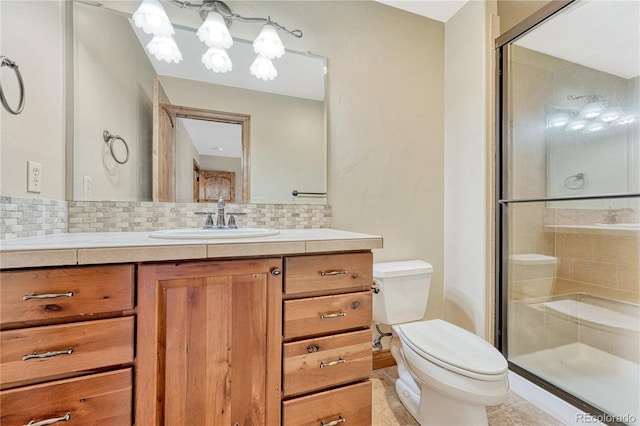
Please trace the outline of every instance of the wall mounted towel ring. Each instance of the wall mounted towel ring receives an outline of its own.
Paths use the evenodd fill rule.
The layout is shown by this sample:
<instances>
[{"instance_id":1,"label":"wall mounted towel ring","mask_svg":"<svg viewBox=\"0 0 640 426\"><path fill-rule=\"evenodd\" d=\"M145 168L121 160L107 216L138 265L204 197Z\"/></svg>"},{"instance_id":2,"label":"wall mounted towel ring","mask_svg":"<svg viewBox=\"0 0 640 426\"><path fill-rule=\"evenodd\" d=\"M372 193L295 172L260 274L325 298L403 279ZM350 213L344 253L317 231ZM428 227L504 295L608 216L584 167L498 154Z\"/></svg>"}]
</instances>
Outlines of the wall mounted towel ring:
<instances>
[{"instance_id":1,"label":"wall mounted towel ring","mask_svg":"<svg viewBox=\"0 0 640 426\"><path fill-rule=\"evenodd\" d=\"M128 162L130 154L128 146L126 142L121 136L117 135L112 135L107 129L103 133L103 138L105 142L109 145L110 152L115 161L120 164L124 164ZM116 140L120 140L124 146L126 150L126 158L123 160L118 159L114 152L113 144Z\"/></svg>"},{"instance_id":2,"label":"wall mounted towel ring","mask_svg":"<svg viewBox=\"0 0 640 426\"><path fill-rule=\"evenodd\" d=\"M569 189L572 190L578 190L584 187L586 180L584 174L585 173L577 173L579 174L572 175L566 178L564 182L564 186Z\"/></svg>"},{"instance_id":3,"label":"wall mounted towel ring","mask_svg":"<svg viewBox=\"0 0 640 426\"><path fill-rule=\"evenodd\" d=\"M5 97L3 88L0 82L0 100L6 110L12 114L16 115L20 114L23 110L25 102L25 94L24 83L22 78L21 73L17 64L6 56L0 56L0 68L6 65L14 70L18 81L20 97L19 104L16 110L13 110L9 105Z\"/></svg>"}]
</instances>

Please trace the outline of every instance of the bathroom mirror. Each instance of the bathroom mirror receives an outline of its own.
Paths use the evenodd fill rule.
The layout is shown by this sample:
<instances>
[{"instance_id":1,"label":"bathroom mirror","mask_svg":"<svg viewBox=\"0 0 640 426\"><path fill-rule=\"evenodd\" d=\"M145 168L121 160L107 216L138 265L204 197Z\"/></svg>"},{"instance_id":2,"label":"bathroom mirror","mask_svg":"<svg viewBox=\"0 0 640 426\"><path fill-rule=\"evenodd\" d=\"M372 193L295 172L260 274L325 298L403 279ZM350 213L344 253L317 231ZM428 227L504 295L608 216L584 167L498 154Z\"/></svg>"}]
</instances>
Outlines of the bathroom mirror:
<instances>
[{"instance_id":1,"label":"bathroom mirror","mask_svg":"<svg viewBox=\"0 0 640 426\"><path fill-rule=\"evenodd\" d=\"M583 1L574 4L513 42L509 49L511 100L514 125L512 159L517 166L510 190L510 198L565 197L605 194L636 193L640 191L639 105L640 101L640 5L636 2L609 2ZM627 208L628 200L605 200L588 200L572 203L571 208ZM590 24L596 20L597 30Z\"/></svg>"},{"instance_id":2,"label":"bathroom mirror","mask_svg":"<svg viewBox=\"0 0 640 426\"><path fill-rule=\"evenodd\" d=\"M184 56L180 64L161 62L149 55L145 46L152 38L132 25L131 15L140 2L105 1L99 4L73 1L73 41L73 200L158 201L197 202L194 184L196 167L202 171L233 173L236 188L234 202L270 203L326 203L326 197L294 197L292 191L326 193L326 111L325 98L326 58L289 50L282 58L274 60L279 75L274 81L261 81L249 74L249 67L255 56L250 42L237 38L229 51L234 69L227 73L214 73L202 66L201 57L207 47L196 36L197 14L192 12L196 21L184 21L185 11L167 4L165 8L176 29L175 39ZM225 114L237 114L250 117L248 130L235 142L241 151L237 161L227 161L228 133L217 131L226 120L205 120L204 131L196 131L186 122L175 122L176 140L171 167L175 188L173 198L158 198L153 192L158 183L152 176L159 152L152 142L154 110L154 80L158 81L171 105ZM101 136L105 130L124 139L126 146L119 140L114 143L115 158ZM185 146L180 146L191 134L205 135ZM128 147L129 159L124 165L115 160L122 157ZM223 149L202 154L202 149ZM287 46L287 36L282 34L283 42Z\"/></svg>"}]
</instances>

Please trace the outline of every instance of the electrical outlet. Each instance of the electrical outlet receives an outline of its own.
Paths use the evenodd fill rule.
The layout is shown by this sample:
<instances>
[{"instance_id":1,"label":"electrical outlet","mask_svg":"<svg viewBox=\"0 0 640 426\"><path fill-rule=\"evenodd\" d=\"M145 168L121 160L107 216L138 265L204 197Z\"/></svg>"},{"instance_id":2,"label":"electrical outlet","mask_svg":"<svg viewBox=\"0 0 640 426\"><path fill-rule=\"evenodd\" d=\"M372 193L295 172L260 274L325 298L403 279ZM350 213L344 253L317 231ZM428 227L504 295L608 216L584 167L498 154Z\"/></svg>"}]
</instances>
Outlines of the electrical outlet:
<instances>
[{"instance_id":1,"label":"electrical outlet","mask_svg":"<svg viewBox=\"0 0 640 426\"><path fill-rule=\"evenodd\" d=\"M40 193L42 189L42 164L32 161L28 161L27 168L27 192Z\"/></svg>"},{"instance_id":2,"label":"electrical outlet","mask_svg":"<svg viewBox=\"0 0 640 426\"><path fill-rule=\"evenodd\" d=\"M83 200L87 201L91 200L92 194L92 178L89 176L83 176Z\"/></svg>"}]
</instances>

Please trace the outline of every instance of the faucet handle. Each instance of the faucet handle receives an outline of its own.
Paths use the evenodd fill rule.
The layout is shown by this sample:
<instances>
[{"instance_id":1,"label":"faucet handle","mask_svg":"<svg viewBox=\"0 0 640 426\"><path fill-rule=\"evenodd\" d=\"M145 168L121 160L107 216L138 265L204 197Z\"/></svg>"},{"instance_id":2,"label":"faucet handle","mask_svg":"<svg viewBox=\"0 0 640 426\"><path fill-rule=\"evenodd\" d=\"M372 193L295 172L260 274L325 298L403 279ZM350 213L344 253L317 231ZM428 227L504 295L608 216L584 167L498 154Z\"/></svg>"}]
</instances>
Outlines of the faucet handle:
<instances>
[{"instance_id":1,"label":"faucet handle","mask_svg":"<svg viewBox=\"0 0 640 426\"><path fill-rule=\"evenodd\" d=\"M206 215L205 223L203 227L204 228L212 228L214 225L212 215L215 213L202 211L200 212L194 212L194 214L199 215Z\"/></svg>"},{"instance_id":2,"label":"faucet handle","mask_svg":"<svg viewBox=\"0 0 640 426\"><path fill-rule=\"evenodd\" d=\"M242 216L246 215L246 213L242 213L238 212L239 213L231 212L227 214L229 214L229 218L228 225L230 227L237 227L236 221L235 220L235 216Z\"/></svg>"}]
</instances>

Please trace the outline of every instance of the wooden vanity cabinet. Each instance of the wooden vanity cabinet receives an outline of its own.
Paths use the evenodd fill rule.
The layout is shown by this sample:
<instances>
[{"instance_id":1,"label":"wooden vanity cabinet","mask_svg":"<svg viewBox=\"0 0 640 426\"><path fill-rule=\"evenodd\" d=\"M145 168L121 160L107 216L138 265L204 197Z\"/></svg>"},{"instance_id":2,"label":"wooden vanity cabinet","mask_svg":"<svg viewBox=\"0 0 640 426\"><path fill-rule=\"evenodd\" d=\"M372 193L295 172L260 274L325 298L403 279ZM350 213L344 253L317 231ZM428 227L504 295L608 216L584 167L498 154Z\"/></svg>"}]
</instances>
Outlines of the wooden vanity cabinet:
<instances>
[{"instance_id":1,"label":"wooden vanity cabinet","mask_svg":"<svg viewBox=\"0 0 640 426\"><path fill-rule=\"evenodd\" d=\"M283 382L282 425L287 426L304 426L345 423L349 425L366 426L371 425L371 383L369 379L372 369L371 326L372 318L372 254L368 252L288 257L284 258L285 272L283 311Z\"/></svg>"},{"instance_id":2,"label":"wooden vanity cabinet","mask_svg":"<svg viewBox=\"0 0 640 426\"><path fill-rule=\"evenodd\" d=\"M139 266L138 297L138 327L136 373L136 426L155 425L211 425L270 426L280 424L282 258L150 264Z\"/></svg>"},{"instance_id":3,"label":"wooden vanity cabinet","mask_svg":"<svg viewBox=\"0 0 640 426\"><path fill-rule=\"evenodd\" d=\"M0 309L1 315L0 330L0 425L50 424L67 419L81 425L126 425L132 422L134 335L134 313L135 267L131 265L6 270L0 273Z\"/></svg>"}]
</instances>

